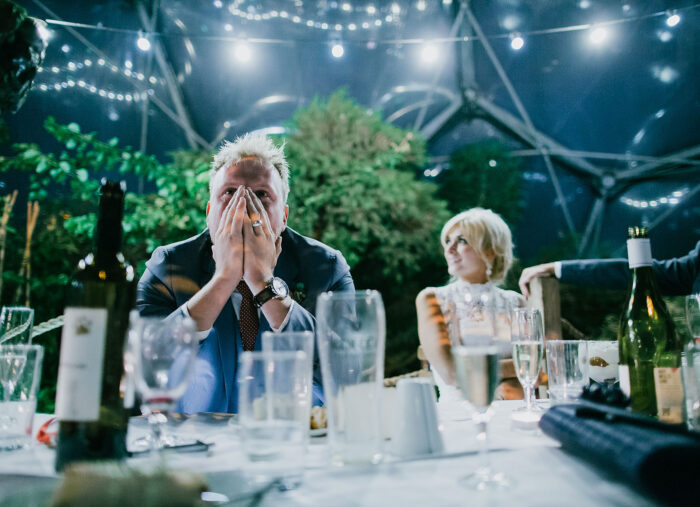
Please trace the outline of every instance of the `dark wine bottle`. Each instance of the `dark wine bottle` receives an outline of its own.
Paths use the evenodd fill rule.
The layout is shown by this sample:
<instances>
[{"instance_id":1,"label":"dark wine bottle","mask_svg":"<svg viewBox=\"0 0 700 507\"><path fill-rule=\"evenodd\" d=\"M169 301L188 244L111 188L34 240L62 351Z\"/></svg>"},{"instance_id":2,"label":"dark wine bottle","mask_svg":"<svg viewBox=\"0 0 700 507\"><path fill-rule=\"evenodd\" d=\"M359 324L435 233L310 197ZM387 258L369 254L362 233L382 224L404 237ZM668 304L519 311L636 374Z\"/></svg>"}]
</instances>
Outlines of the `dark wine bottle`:
<instances>
[{"instance_id":1,"label":"dark wine bottle","mask_svg":"<svg viewBox=\"0 0 700 507\"><path fill-rule=\"evenodd\" d=\"M119 389L124 370L123 363L123 349L129 321L129 313L135 302L135 272L121 253L123 208L125 184L103 180L95 238L95 250L82 259L68 286L61 345L56 401L56 414L59 420L56 465L57 471L74 461L118 459L126 456L126 434L128 421Z\"/></svg>"},{"instance_id":2,"label":"dark wine bottle","mask_svg":"<svg viewBox=\"0 0 700 507\"><path fill-rule=\"evenodd\" d=\"M659 418L665 422L682 423L683 390L680 370L681 362L682 344L675 330L675 326L657 287L652 267L651 245L644 227L629 228L629 238L627 242L629 264L631 275L628 302L621 318L618 337L620 362L619 366L620 386L623 392L630 397L632 410Z\"/></svg>"}]
</instances>

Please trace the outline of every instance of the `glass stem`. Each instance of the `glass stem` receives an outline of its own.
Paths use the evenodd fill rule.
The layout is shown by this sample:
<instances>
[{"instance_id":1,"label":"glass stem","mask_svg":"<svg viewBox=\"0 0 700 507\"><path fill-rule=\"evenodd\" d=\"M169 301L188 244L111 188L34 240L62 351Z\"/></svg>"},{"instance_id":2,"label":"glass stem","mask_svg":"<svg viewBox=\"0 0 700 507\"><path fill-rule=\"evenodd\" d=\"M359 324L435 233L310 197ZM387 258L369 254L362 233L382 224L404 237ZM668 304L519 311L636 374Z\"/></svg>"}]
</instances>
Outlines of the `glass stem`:
<instances>
[{"instance_id":1,"label":"glass stem","mask_svg":"<svg viewBox=\"0 0 700 507\"><path fill-rule=\"evenodd\" d=\"M525 393L526 403L526 409L527 411L531 411L532 407L533 399L532 401L533 393L533 388L529 383L526 387Z\"/></svg>"},{"instance_id":2,"label":"glass stem","mask_svg":"<svg viewBox=\"0 0 700 507\"><path fill-rule=\"evenodd\" d=\"M477 439L479 442L479 463L480 461L479 473L485 476L490 475L490 461L488 441L488 435L487 428L488 420L485 415L476 420L477 426Z\"/></svg>"},{"instance_id":3,"label":"glass stem","mask_svg":"<svg viewBox=\"0 0 700 507\"><path fill-rule=\"evenodd\" d=\"M147 417L152 430L153 442L152 452L157 454L158 462L162 465L164 465L164 444L162 422L163 424L163 415L159 412L154 412Z\"/></svg>"}]
</instances>

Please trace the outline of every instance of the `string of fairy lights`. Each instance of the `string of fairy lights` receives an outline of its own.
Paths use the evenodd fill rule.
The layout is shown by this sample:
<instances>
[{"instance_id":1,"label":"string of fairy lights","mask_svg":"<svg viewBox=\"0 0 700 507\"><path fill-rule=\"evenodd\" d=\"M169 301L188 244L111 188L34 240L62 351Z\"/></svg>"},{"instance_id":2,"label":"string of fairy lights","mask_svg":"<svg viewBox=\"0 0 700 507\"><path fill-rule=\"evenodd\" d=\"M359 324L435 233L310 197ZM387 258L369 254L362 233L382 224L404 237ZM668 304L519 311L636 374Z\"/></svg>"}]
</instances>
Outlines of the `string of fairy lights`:
<instances>
[{"instance_id":1,"label":"string of fairy lights","mask_svg":"<svg viewBox=\"0 0 700 507\"><path fill-rule=\"evenodd\" d=\"M679 204L684 196L690 192L688 186L669 194L653 199L648 200L640 199L634 199L627 197L620 198L620 202L632 207L641 209L652 208L656 208L663 205L671 205L671 206Z\"/></svg>"},{"instance_id":2,"label":"string of fairy lights","mask_svg":"<svg viewBox=\"0 0 700 507\"><path fill-rule=\"evenodd\" d=\"M303 16L304 0L289 1L293 8L286 10L264 10L256 3L240 0L229 2L213 0L212 6L244 22L286 22L313 30L330 32L328 41L320 41L330 46L330 54L334 59L343 58L349 39L343 40L343 34L365 32L366 40L353 40L371 50L382 44L398 47L419 44L423 47L418 54L425 65L435 63L438 53L437 44L452 43L479 40L474 36L465 37L422 39L393 39L377 37L377 31L391 26L396 27L403 23L411 10L426 14L441 4L448 8L453 0L431 3L421 0L405 4L394 2L378 6L373 3L362 4L324 0L324 12L334 14L324 19ZM103 58L85 58L81 60L70 60L63 66L39 67L40 76L35 83L35 89L41 92L59 92L70 89L83 90L87 93L115 102L134 103L145 101L156 93L154 86L165 86L165 79L156 75L147 75L134 69L133 61L127 60L120 65ZM630 4L623 3L621 7L623 18L580 25L556 27L531 31L511 31L489 35L488 39L506 39L512 51L518 52L524 48L528 37L574 31L588 31L588 42L595 47L602 47L611 37L611 31L617 24L654 17L662 18L662 23L654 33L662 44L673 39L673 30L681 23L683 11L700 7L696 4L679 9L634 16ZM193 57L192 39L213 39L232 42L234 59L241 65L253 59L255 44L287 44L295 40L251 38L244 36L237 30L237 36L226 35L234 31L233 19L218 18L219 35L206 35L187 33L185 23L177 17L173 19L188 47L188 54ZM145 53L151 51L154 38L166 35L159 32L149 32L47 19L49 25L120 32L134 37L137 49ZM103 68L133 82L134 88L127 90L98 86L94 81L75 75L90 68ZM656 208L663 205L676 205L689 191L687 187L655 199L641 200L622 197L619 202L635 208ZM656 68L654 77L667 83L676 76L672 68ZM506 28L517 28L517 22L506 17L500 25ZM592 6L590 0L580 0L577 4L584 11ZM436 177L440 169L426 169L426 177ZM67 43L61 47L63 54L69 55L72 49ZM191 73L192 64L187 60L184 65L186 75ZM54 35L46 28L42 36L48 40Z\"/></svg>"}]
</instances>

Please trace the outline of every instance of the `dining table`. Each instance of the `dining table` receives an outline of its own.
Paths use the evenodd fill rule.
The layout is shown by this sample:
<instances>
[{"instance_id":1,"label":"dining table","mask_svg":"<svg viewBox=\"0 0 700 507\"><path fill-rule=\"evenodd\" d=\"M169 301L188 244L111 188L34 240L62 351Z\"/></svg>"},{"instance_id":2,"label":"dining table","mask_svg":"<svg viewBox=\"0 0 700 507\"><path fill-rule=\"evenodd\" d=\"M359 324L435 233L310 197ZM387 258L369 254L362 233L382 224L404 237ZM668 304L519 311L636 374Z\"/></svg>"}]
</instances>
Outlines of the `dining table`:
<instances>
[{"instance_id":1,"label":"dining table","mask_svg":"<svg viewBox=\"0 0 700 507\"><path fill-rule=\"evenodd\" d=\"M459 403L449 408L441 407L439 427L445 449L437 454L399 458L392 454L391 440L387 440L385 458L377 464L339 466L331 464L328 437L315 432L309 439L306 463L301 484L297 488L285 491L275 487L263 487L264 477L248 475L235 416L218 414L197 414L172 418L167 427L181 439L194 438L210 444L204 452L168 452L165 457L168 468L189 471L202 475L208 480L212 491L224 495L213 499L229 498L231 505L339 506L450 505L558 505L567 504L579 506L624 505L647 505L655 503L642 492L636 491L618 478L562 450L558 442L542 433L535 425L514 424L512 412L523 405L523 401L495 401L491 408L493 415L489 424L489 459L492 468L507 475L510 483L504 490L478 491L466 488L461 479L481 465L476 426L470 419L468 406ZM55 450L43 444L37 443L25 449L0 453L0 505L50 505L52 492L60 484L61 476L54 471ZM131 418L127 440L131 443L149 433L148 425L144 418ZM126 459L126 465L145 466L154 458L145 453ZM35 417L35 432L51 415L38 413ZM249 495L251 484L258 484L257 495Z\"/></svg>"}]
</instances>

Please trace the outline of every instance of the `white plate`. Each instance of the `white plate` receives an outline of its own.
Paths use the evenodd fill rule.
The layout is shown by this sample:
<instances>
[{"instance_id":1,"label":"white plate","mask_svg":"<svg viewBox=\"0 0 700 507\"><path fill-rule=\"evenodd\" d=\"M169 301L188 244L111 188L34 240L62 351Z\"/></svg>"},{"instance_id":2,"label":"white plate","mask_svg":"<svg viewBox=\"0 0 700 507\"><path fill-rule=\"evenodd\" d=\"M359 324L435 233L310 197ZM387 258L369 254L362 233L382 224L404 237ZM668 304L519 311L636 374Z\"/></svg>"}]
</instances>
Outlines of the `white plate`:
<instances>
[{"instance_id":1,"label":"white plate","mask_svg":"<svg viewBox=\"0 0 700 507\"><path fill-rule=\"evenodd\" d=\"M313 437L319 437L326 436L327 434L327 428L321 428L319 429L311 429L310 432L310 436Z\"/></svg>"}]
</instances>

